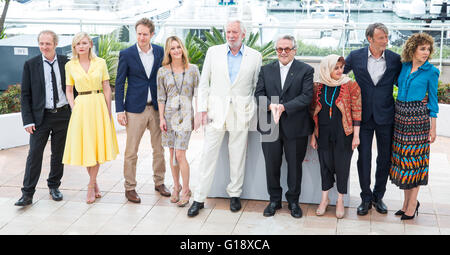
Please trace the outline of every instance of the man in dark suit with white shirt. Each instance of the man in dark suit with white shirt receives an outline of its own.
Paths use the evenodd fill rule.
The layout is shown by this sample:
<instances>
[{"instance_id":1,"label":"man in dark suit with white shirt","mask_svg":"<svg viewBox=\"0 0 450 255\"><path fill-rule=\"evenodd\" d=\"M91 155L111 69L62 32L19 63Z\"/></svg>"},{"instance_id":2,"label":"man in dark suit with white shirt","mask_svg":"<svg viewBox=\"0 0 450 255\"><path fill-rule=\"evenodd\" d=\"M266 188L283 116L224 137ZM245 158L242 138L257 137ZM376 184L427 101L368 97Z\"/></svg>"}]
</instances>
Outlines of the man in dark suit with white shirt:
<instances>
[{"instance_id":1,"label":"man in dark suit with white shirt","mask_svg":"<svg viewBox=\"0 0 450 255\"><path fill-rule=\"evenodd\" d=\"M263 216L273 216L276 210L281 209L282 191L280 184L280 175L283 151L286 157L288 172L287 176L288 190L285 194L291 215L296 218L302 217L302 211L298 203L301 190L302 170L302 163L306 154L308 140L308 136L312 134L313 128L313 122L308 110L313 94L313 80L314 68L300 61L295 60L296 48L296 41L294 37L287 35L277 40L276 47L278 60L262 67L260 72L255 94L258 105L258 129L263 137L262 146L266 167L267 186L271 201L264 211ZM270 140L264 140L271 134L275 134L273 128L279 128L278 136ZM279 126L271 124L274 120Z\"/></svg>"},{"instance_id":2,"label":"man in dark suit with white shirt","mask_svg":"<svg viewBox=\"0 0 450 255\"><path fill-rule=\"evenodd\" d=\"M65 94L65 65L68 60L66 56L56 54L56 49L58 42L58 37L53 31L45 30L38 35L39 48L42 54L27 61L24 65L21 88L21 108L22 118L25 130L30 134L30 147L27 159L22 190L22 197L14 204L17 206L24 206L32 204L33 195L41 173L43 154L46 144L51 134L51 155L50 172L47 181L52 199L56 201L60 201L64 198L59 189L63 172L63 168L62 159L66 137L67 129L71 113Z\"/></svg>"},{"instance_id":3,"label":"man in dark suit with white shirt","mask_svg":"<svg viewBox=\"0 0 450 255\"><path fill-rule=\"evenodd\" d=\"M368 26L366 30L366 37L370 44L369 46L351 52L345 60L346 64L344 69L344 73L349 73L352 69L356 80L361 89L362 103L362 121L360 129L360 144L358 147L358 158L357 165L361 190L361 197L362 201L357 210L357 215L366 215L373 204L378 213L387 214L387 207L382 200L385 192L390 166L391 149L394 115L394 110L393 87L396 82L402 66L399 55L391 51L386 49L388 42L388 29L383 23L375 23ZM375 185L373 191L370 189L371 178L371 165L372 143L375 132L377 144L377 165L375 177Z\"/></svg>"}]
</instances>

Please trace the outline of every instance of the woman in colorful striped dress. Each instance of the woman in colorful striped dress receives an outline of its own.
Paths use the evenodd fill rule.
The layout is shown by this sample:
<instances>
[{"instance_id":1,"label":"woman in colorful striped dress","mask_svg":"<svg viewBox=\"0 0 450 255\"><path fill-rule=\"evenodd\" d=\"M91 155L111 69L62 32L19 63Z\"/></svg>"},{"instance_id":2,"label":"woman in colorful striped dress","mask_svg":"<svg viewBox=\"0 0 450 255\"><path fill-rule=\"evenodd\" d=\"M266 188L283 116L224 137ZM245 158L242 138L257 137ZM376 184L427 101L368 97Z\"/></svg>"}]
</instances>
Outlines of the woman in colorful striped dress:
<instances>
[{"instance_id":1,"label":"woman in colorful striped dress","mask_svg":"<svg viewBox=\"0 0 450 255\"><path fill-rule=\"evenodd\" d=\"M405 44L402 54L402 69L398 79L398 95L395 107L394 138L393 139L390 175L390 180L400 188L404 190L404 201L402 209L396 212L395 215L400 215L402 220L412 219L417 214L420 204L417 198L420 185L427 185L428 181L430 144L434 142L436 137L436 121L438 110L437 90L438 86L439 70L428 62L433 52L433 46L434 42L431 36L425 33L416 33L411 36ZM428 103L423 99L428 96Z\"/></svg>"}]
</instances>

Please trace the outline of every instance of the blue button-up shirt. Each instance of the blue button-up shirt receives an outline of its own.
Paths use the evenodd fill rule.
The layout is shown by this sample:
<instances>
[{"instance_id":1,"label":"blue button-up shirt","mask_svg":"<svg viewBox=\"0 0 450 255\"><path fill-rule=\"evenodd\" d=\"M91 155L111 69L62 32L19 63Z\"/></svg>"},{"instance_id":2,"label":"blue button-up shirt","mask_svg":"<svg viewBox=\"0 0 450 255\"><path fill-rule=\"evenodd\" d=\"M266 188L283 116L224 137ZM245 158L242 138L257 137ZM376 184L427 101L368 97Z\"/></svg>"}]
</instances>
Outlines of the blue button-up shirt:
<instances>
[{"instance_id":1,"label":"blue button-up shirt","mask_svg":"<svg viewBox=\"0 0 450 255\"><path fill-rule=\"evenodd\" d=\"M228 63L228 68L229 76L231 83L232 84L233 84L237 76L240 69L240 66L242 61L244 49L244 45L243 43L239 51L236 55L233 55L228 45L228 49L227 55Z\"/></svg>"},{"instance_id":2,"label":"blue button-up shirt","mask_svg":"<svg viewBox=\"0 0 450 255\"><path fill-rule=\"evenodd\" d=\"M404 101L422 101L428 91L428 100L427 107L430 112L430 117L437 117L438 109L438 99L437 97L438 81L440 73L439 70L427 61L423 65L418 68L415 72L411 73L412 66L412 62L407 62L402 64L402 69L398 79L398 93L397 100Z\"/></svg>"}]
</instances>

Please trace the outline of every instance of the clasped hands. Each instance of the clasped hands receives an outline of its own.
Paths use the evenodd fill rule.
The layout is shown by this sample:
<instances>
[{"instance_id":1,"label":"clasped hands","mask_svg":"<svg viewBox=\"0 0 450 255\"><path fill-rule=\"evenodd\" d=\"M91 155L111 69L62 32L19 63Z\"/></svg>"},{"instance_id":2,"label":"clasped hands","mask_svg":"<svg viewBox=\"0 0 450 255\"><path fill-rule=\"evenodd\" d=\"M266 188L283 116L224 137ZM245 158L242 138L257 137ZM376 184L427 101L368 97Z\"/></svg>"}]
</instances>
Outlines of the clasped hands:
<instances>
[{"instance_id":1,"label":"clasped hands","mask_svg":"<svg viewBox=\"0 0 450 255\"><path fill-rule=\"evenodd\" d=\"M273 113L272 114L275 124L278 124L280 118L282 113L286 110L285 109L284 105L280 104L272 104L272 102L269 106L269 110Z\"/></svg>"}]
</instances>

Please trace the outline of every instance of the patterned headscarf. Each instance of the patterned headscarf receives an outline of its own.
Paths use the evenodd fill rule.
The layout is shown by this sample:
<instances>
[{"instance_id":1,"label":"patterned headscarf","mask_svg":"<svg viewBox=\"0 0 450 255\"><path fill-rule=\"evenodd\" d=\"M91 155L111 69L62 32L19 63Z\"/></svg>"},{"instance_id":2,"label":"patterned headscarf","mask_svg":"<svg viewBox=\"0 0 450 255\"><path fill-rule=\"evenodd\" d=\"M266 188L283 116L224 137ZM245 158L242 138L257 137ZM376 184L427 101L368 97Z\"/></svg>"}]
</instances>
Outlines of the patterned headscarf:
<instances>
[{"instance_id":1,"label":"patterned headscarf","mask_svg":"<svg viewBox=\"0 0 450 255\"><path fill-rule=\"evenodd\" d=\"M332 54L327 56L320 62L319 71L319 77L320 83L324 84L328 86L333 87L339 86L348 82L352 80L347 75L343 74L342 75L339 80L334 80L336 79L331 78L331 73L334 69L339 59L344 57L342 57L334 54Z\"/></svg>"}]
</instances>

